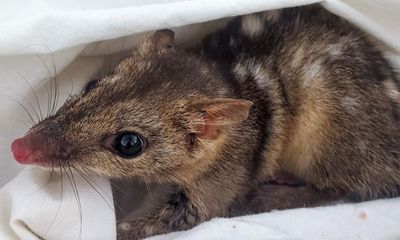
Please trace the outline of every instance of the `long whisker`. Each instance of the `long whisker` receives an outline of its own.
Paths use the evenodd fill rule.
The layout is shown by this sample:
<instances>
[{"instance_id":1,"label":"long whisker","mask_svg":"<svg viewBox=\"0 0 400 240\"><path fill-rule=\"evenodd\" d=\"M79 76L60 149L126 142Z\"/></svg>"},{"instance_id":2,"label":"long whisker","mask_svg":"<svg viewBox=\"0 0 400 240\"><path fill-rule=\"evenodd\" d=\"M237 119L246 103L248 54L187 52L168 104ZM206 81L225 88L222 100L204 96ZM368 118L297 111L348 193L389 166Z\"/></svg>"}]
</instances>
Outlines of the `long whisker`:
<instances>
[{"instance_id":1,"label":"long whisker","mask_svg":"<svg viewBox=\"0 0 400 240\"><path fill-rule=\"evenodd\" d=\"M50 81L50 96L48 97L49 101L49 109L50 114L53 114L56 108L56 105L58 105L58 95L59 97L58 90L58 82L56 77L57 71L54 54L53 53L48 46L41 44L37 44L40 46L45 48L50 56L53 63L52 67L53 69L53 75L51 72L49 67L42 57L40 55L36 55L37 58L41 61L43 65L47 70ZM53 79L54 81L54 94L52 93L53 89Z\"/></svg>"},{"instance_id":2,"label":"long whisker","mask_svg":"<svg viewBox=\"0 0 400 240\"><path fill-rule=\"evenodd\" d=\"M82 209L83 211L82 207L79 193L78 188L76 184L75 178L72 172L71 167L68 163L68 169L71 175L72 180L75 187L78 200L79 204L80 212L80 224L81 222L80 227L79 235L78 239L82 239L81 238L83 227L83 216Z\"/></svg>"},{"instance_id":3,"label":"long whisker","mask_svg":"<svg viewBox=\"0 0 400 240\"><path fill-rule=\"evenodd\" d=\"M47 92L48 96L48 102L47 117L51 115L52 107L51 105L53 97L53 91L52 93L53 88L53 84L52 79L53 81L53 76L47 64L44 60L40 55L35 55L40 61L45 68L46 68L50 85L49 88L46 87Z\"/></svg>"},{"instance_id":4,"label":"long whisker","mask_svg":"<svg viewBox=\"0 0 400 240\"><path fill-rule=\"evenodd\" d=\"M126 192L120 187L116 184L114 183L110 180L111 181L109 181L112 187L117 190L123 194L129 199L133 201L133 200L127 192ZM88 172L87 171L91 172L93 174L97 174L94 171L84 166L82 166L82 170L88 175Z\"/></svg>"},{"instance_id":5,"label":"long whisker","mask_svg":"<svg viewBox=\"0 0 400 240\"><path fill-rule=\"evenodd\" d=\"M33 43L35 44L31 44L16 50L14 52L13 51L11 55L19 55L19 53L29 48L34 46L38 46L46 48L48 51L49 49L46 45L38 43Z\"/></svg>"},{"instance_id":6,"label":"long whisker","mask_svg":"<svg viewBox=\"0 0 400 240\"><path fill-rule=\"evenodd\" d=\"M29 119L28 119L30 122L32 127L33 126L35 125L35 121L31 114L28 110L25 105L20 102L12 97L6 94L7 96L8 97L13 101L19 105L21 107L22 107L25 112L28 116Z\"/></svg>"},{"instance_id":7,"label":"long whisker","mask_svg":"<svg viewBox=\"0 0 400 240\"><path fill-rule=\"evenodd\" d=\"M19 119L16 119L17 121L23 124L23 125L27 127L27 129L30 129L31 128L26 122Z\"/></svg>"},{"instance_id":8,"label":"long whisker","mask_svg":"<svg viewBox=\"0 0 400 240\"><path fill-rule=\"evenodd\" d=\"M80 169L74 168L83 175L88 180L99 189L106 195L110 198L112 199L113 198L111 194L109 194L100 187L97 185L92 181L90 181L90 174L85 171L85 169L78 170Z\"/></svg>"},{"instance_id":9,"label":"long whisker","mask_svg":"<svg viewBox=\"0 0 400 240\"><path fill-rule=\"evenodd\" d=\"M34 96L36 104L38 108L40 115L40 121L43 120L43 115L40 103L39 102L37 94L31 83L17 70L14 71L21 77L19 78L21 78L27 83Z\"/></svg>"},{"instance_id":10,"label":"long whisker","mask_svg":"<svg viewBox=\"0 0 400 240\"><path fill-rule=\"evenodd\" d=\"M125 12L123 12L123 37L122 46L122 50L123 52L125 48L126 34L126 25Z\"/></svg>"},{"instance_id":11,"label":"long whisker","mask_svg":"<svg viewBox=\"0 0 400 240\"><path fill-rule=\"evenodd\" d=\"M46 117L49 117L50 115L51 102L50 97L51 92L49 87L46 85L47 100L47 104Z\"/></svg>"},{"instance_id":12,"label":"long whisker","mask_svg":"<svg viewBox=\"0 0 400 240\"><path fill-rule=\"evenodd\" d=\"M173 177L179 181L177 182L179 182L184 185L186 184L186 181L185 181L179 177L174 173L168 169L165 169L165 171Z\"/></svg>"},{"instance_id":13,"label":"long whisker","mask_svg":"<svg viewBox=\"0 0 400 240\"><path fill-rule=\"evenodd\" d=\"M52 77L51 81L53 81L54 91L53 95L51 111L51 115L53 115L55 111L56 107L57 104L56 104L58 96L58 82L56 77Z\"/></svg>"},{"instance_id":14,"label":"long whisker","mask_svg":"<svg viewBox=\"0 0 400 240\"><path fill-rule=\"evenodd\" d=\"M107 195L102 189L89 180L89 177L79 170L77 168L73 167L74 169L96 192L105 202L111 210L115 213L115 211L114 209L107 199L102 195L98 189L99 188L103 193ZM121 209L120 209L121 211L123 210ZM112 200L112 195L111 198ZM117 206L119 207L118 204Z\"/></svg>"},{"instance_id":15,"label":"long whisker","mask_svg":"<svg viewBox=\"0 0 400 240\"><path fill-rule=\"evenodd\" d=\"M60 177L60 203L59 203L57 211L55 216L50 225L46 231L44 235L44 238L48 234L50 230L54 225L61 209L62 204L63 200L63 194L64 190L63 181L63 172L61 167L61 163L59 163ZM52 168L53 166L53 161L52 163Z\"/></svg>"},{"instance_id":16,"label":"long whisker","mask_svg":"<svg viewBox=\"0 0 400 240\"><path fill-rule=\"evenodd\" d=\"M72 97L74 89L74 81L71 81L71 89L68 95L70 96L68 97Z\"/></svg>"},{"instance_id":17,"label":"long whisker","mask_svg":"<svg viewBox=\"0 0 400 240\"><path fill-rule=\"evenodd\" d=\"M55 76L53 77L54 81L54 98L52 110L52 114L54 114L58 106L59 98L59 85L58 78ZM52 64L55 65L55 63Z\"/></svg>"},{"instance_id":18,"label":"long whisker","mask_svg":"<svg viewBox=\"0 0 400 240\"><path fill-rule=\"evenodd\" d=\"M100 79L104 78L107 74L105 72L96 62L97 74L97 78ZM105 62L104 60L103 64L104 66L104 62Z\"/></svg>"},{"instance_id":19,"label":"long whisker","mask_svg":"<svg viewBox=\"0 0 400 240\"><path fill-rule=\"evenodd\" d=\"M27 98L16 91L12 89L9 89L9 91L11 91L22 98L30 107L33 111L38 121L42 120L41 119L35 108Z\"/></svg>"},{"instance_id":20,"label":"long whisker","mask_svg":"<svg viewBox=\"0 0 400 240\"><path fill-rule=\"evenodd\" d=\"M120 187L116 184L111 181L109 181L112 186L116 189L122 193L127 197L130 199L131 199L128 193L126 192ZM86 171L88 171L92 173L93 174L97 174L94 171L84 166L82 166L83 169L81 170L83 170L88 174Z\"/></svg>"},{"instance_id":21,"label":"long whisker","mask_svg":"<svg viewBox=\"0 0 400 240\"><path fill-rule=\"evenodd\" d=\"M116 184L114 183L110 180L110 184L111 184L113 188L117 190L123 194L129 199L133 200L129 195L129 194Z\"/></svg>"},{"instance_id":22,"label":"long whisker","mask_svg":"<svg viewBox=\"0 0 400 240\"><path fill-rule=\"evenodd\" d=\"M53 176L54 175L50 174L49 178L45 185L44 185L38 189L34 191L29 193L28 195L31 195L39 192L47 188L51 182L53 177Z\"/></svg>"},{"instance_id":23,"label":"long whisker","mask_svg":"<svg viewBox=\"0 0 400 240\"><path fill-rule=\"evenodd\" d=\"M54 55L48 47L48 49L49 53L52 59L53 65L54 78L55 84L55 97L54 110L53 115L57 108L59 100L59 89L60 91L58 79L56 73L57 75L57 69Z\"/></svg>"},{"instance_id":24,"label":"long whisker","mask_svg":"<svg viewBox=\"0 0 400 240\"><path fill-rule=\"evenodd\" d=\"M79 194L76 188L76 184L73 177L73 174L69 166L68 164L68 166L70 173L68 173L66 168L63 165L64 171L65 171L69 181L71 185L71 187L75 196L76 201L78 208L80 220L80 227L79 232L78 239L81 239L82 230L83 220L82 208L80 200ZM71 176L68 175L71 174Z\"/></svg>"},{"instance_id":25,"label":"long whisker","mask_svg":"<svg viewBox=\"0 0 400 240\"><path fill-rule=\"evenodd\" d=\"M145 178L145 181L143 181L145 185L149 198L151 202L154 202L154 200L152 192L147 182L148 182Z\"/></svg>"},{"instance_id":26,"label":"long whisker","mask_svg":"<svg viewBox=\"0 0 400 240\"><path fill-rule=\"evenodd\" d=\"M109 43L106 43L107 51L107 53L105 57L107 57L108 61L108 68L106 72L106 74L110 73L112 70L112 57L110 45ZM106 62L105 60L105 64L107 64Z\"/></svg>"}]
</instances>

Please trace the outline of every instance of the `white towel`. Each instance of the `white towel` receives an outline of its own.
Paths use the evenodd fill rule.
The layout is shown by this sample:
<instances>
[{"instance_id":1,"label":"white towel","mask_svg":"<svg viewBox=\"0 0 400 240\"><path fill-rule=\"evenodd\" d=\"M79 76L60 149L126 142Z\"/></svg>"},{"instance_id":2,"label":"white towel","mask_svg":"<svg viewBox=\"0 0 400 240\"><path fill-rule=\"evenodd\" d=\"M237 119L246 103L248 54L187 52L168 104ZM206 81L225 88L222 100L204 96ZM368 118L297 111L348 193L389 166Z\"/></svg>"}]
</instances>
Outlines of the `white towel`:
<instances>
[{"instance_id":1,"label":"white towel","mask_svg":"<svg viewBox=\"0 0 400 240\"><path fill-rule=\"evenodd\" d=\"M228 219L214 219L186 232L179 232L151 238L151 240L214 240L218 239L241 240L245 239L260 240L341 240L346 239L353 240L389 240L400 239L399 219L400 209L400 199L377 200L356 204L344 204L336 206L305 209L297 209L281 211Z\"/></svg>"},{"instance_id":2,"label":"white towel","mask_svg":"<svg viewBox=\"0 0 400 240\"><path fill-rule=\"evenodd\" d=\"M102 239L106 240L115 238L115 217L110 185L106 179L91 177L89 181L96 189L92 188L90 184L87 184L83 178L77 174L70 179L64 174L62 179L58 177L51 177L48 171L43 170L36 168L27 168L10 181L0 192L0 239L25 239L23 240L38 239L37 235L47 239ZM78 191L75 193L69 181L75 181ZM104 198L101 197L97 194L101 194ZM79 193L79 197L75 195Z\"/></svg>"},{"instance_id":3,"label":"white towel","mask_svg":"<svg viewBox=\"0 0 400 240\"><path fill-rule=\"evenodd\" d=\"M51 239L76 239L82 226L82 239L115 239L115 219L110 207L79 175L75 177L82 205L82 222L80 217L74 193L65 177L62 207L58 210L60 200L60 181L55 180L44 188L38 191L47 182L48 172L39 169L28 168L18 175L22 168L12 160L9 148L12 139L21 136L28 129L17 119L27 119L20 107L9 99L15 99L30 107L24 97L32 102L33 107L37 108L28 81L36 90L44 112L47 105L46 87L49 83L48 76L56 74L61 86L61 103L70 93L79 92L86 81L95 75L102 66L107 68L109 59L103 55L131 48L143 37L143 32L163 28L175 28L180 43L188 42L199 37L199 32L207 32L212 24L187 25L251 12L318 2L310 0L193 0L116 0L112 1L90 0L2 0L0 4L0 109L0 151L1 155L0 186L13 179L0 190L0 239L38 239L36 235ZM232 219L218 219L205 223L190 231L163 236L158 239L242 239L246 237L252 239L400 239L400 230L396 228L400 219L399 211L400 199L390 199L350 205L342 205L331 207L282 211ZM322 1L327 9L346 18L377 37L391 47L393 56L397 56L400 51L400 14L400 2L396 0L341 0ZM111 191L107 180L93 177L95 184L110 203Z\"/></svg>"}]
</instances>

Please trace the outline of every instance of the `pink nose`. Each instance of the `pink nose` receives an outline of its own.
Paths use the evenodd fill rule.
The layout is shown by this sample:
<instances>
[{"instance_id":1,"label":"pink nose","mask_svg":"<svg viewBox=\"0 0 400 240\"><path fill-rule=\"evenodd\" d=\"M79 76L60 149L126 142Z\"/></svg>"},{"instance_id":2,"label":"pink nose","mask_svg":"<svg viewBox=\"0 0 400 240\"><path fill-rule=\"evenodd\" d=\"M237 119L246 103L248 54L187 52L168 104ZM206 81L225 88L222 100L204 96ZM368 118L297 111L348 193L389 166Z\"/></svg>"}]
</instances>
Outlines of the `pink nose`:
<instances>
[{"instance_id":1,"label":"pink nose","mask_svg":"<svg viewBox=\"0 0 400 240\"><path fill-rule=\"evenodd\" d=\"M19 138L15 140L14 140L11 146L11 150L14 156L15 160L22 164L32 164L34 161L34 159L31 152L28 147L25 140L23 138Z\"/></svg>"}]
</instances>

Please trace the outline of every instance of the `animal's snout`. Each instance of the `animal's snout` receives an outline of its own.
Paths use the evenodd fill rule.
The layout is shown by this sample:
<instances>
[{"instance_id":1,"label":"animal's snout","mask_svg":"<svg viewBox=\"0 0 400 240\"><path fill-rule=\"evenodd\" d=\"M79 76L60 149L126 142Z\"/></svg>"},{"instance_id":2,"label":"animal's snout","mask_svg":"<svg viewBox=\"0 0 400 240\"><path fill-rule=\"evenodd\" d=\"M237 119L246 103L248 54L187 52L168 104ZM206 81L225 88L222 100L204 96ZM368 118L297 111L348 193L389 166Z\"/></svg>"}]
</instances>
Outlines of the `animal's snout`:
<instances>
[{"instance_id":1,"label":"animal's snout","mask_svg":"<svg viewBox=\"0 0 400 240\"><path fill-rule=\"evenodd\" d=\"M32 163L32 159L30 156L30 151L27 146L23 138L19 138L15 140L14 140L11 146L11 150L15 159L16 160L21 163L26 164Z\"/></svg>"},{"instance_id":2,"label":"animal's snout","mask_svg":"<svg viewBox=\"0 0 400 240\"><path fill-rule=\"evenodd\" d=\"M31 135L32 134L28 134L28 135L14 140L11 145L11 150L13 154L15 160L22 164L33 164L39 161L41 157L41 152L36 149L35 149L34 145L36 145L35 140Z\"/></svg>"}]
</instances>

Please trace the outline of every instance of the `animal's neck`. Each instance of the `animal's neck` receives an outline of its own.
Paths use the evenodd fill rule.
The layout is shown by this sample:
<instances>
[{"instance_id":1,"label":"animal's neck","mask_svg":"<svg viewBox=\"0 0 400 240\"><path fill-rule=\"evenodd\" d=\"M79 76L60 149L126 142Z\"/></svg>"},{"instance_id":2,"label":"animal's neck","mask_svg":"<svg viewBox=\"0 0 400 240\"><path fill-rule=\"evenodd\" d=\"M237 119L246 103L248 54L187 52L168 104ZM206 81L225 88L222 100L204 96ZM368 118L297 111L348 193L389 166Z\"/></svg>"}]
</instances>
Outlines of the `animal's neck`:
<instances>
[{"instance_id":1,"label":"animal's neck","mask_svg":"<svg viewBox=\"0 0 400 240\"><path fill-rule=\"evenodd\" d=\"M204 174L188 184L182 187L184 193L191 203L196 206L196 208L201 210L204 214L209 213L216 213L226 215L220 211L225 211L243 192L248 190L251 183L251 176L247 165L240 165L235 159L230 163L228 163L227 159L218 159L219 163L211 168Z\"/></svg>"}]
</instances>

